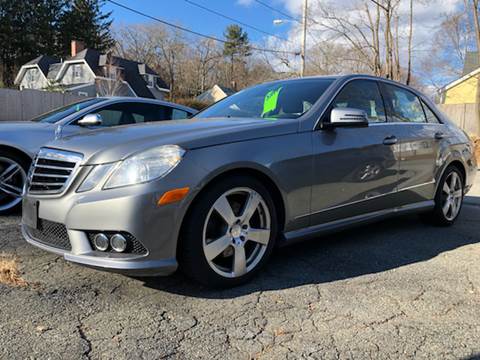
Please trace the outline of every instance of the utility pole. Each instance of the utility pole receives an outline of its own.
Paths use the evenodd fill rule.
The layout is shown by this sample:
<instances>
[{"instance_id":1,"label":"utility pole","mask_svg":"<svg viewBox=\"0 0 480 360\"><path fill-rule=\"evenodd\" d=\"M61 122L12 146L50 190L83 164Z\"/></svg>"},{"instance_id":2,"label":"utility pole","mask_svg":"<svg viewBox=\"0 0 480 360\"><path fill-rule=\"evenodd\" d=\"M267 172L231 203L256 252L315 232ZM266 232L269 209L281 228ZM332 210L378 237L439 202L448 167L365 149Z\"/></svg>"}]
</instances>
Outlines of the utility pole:
<instances>
[{"instance_id":1,"label":"utility pole","mask_svg":"<svg viewBox=\"0 0 480 360\"><path fill-rule=\"evenodd\" d=\"M305 72L306 52L306 46L307 26L307 17L308 7L307 0L304 0L303 7L303 20L302 25L303 29L302 38L301 62L301 77L305 77Z\"/></svg>"}]
</instances>

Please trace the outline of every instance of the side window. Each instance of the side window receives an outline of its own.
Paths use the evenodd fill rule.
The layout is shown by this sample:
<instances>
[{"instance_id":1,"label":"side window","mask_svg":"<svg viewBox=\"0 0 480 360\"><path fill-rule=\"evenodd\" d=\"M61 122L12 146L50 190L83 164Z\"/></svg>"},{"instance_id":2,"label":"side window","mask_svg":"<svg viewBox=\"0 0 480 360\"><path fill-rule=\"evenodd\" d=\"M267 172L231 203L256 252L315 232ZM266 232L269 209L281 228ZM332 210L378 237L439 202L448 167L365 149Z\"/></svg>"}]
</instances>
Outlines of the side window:
<instances>
[{"instance_id":1,"label":"side window","mask_svg":"<svg viewBox=\"0 0 480 360\"><path fill-rule=\"evenodd\" d=\"M385 122L386 120L384 104L376 81L368 80L354 80L346 85L336 97L332 105L333 108L352 108L364 110L367 114L369 122Z\"/></svg>"},{"instance_id":2,"label":"side window","mask_svg":"<svg viewBox=\"0 0 480 360\"><path fill-rule=\"evenodd\" d=\"M185 119L187 119L189 115L187 112L179 109L173 108L172 111L172 120Z\"/></svg>"},{"instance_id":3,"label":"side window","mask_svg":"<svg viewBox=\"0 0 480 360\"><path fill-rule=\"evenodd\" d=\"M387 113L389 121L394 122L404 122L425 123L426 121L425 115L419 98L411 92L402 88L388 84L382 84L382 89L387 109Z\"/></svg>"},{"instance_id":4,"label":"side window","mask_svg":"<svg viewBox=\"0 0 480 360\"><path fill-rule=\"evenodd\" d=\"M132 124L136 122L134 117L131 112L129 108L131 105L127 103L122 104L114 104L106 107L97 112L102 118L102 127L108 127L115 126Z\"/></svg>"},{"instance_id":5,"label":"side window","mask_svg":"<svg viewBox=\"0 0 480 360\"><path fill-rule=\"evenodd\" d=\"M165 112L165 107L153 104L143 103L138 103L136 104L131 104L131 111L136 123L150 122L162 120L165 120L169 118L169 114Z\"/></svg>"},{"instance_id":6,"label":"side window","mask_svg":"<svg viewBox=\"0 0 480 360\"><path fill-rule=\"evenodd\" d=\"M426 118L428 123L440 123L439 119L438 118L429 107L429 106L425 104L426 103L422 101L423 108L425 112Z\"/></svg>"}]
</instances>

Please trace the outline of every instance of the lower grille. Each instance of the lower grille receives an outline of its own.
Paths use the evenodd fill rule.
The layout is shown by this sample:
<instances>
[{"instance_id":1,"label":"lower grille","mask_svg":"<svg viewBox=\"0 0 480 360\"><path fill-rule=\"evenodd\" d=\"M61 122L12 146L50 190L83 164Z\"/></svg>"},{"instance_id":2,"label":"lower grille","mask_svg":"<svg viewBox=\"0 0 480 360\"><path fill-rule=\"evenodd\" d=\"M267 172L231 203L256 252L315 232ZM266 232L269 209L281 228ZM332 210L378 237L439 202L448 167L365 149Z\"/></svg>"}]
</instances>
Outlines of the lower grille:
<instances>
[{"instance_id":1,"label":"lower grille","mask_svg":"<svg viewBox=\"0 0 480 360\"><path fill-rule=\"evenodd\" d=\"M124 232L119 233L124 236L128 243L127 248L124 253L127 253L139 255L143 255L147 254L147 250L141 242L137 240L134 236L128 233ZM87 236L91 245L92 249L96 249L93 242L95 235L100 232L87 232ZM102 232L109 238L113 235L119 232L106 232ZM107 251L108 252L116 253L110 246Z\"/></svg>"},{"instance_id":2,"label":"lower grille","mask_svg":"<svg viewBox=\"0 0 480 360\"><path fill-rule=\"evenodd\" d=\"M29 235L35 240L43 244L60 249L67 250L71 250L71 245L69 239L68 233L66 227L62 224L42 219L39 219L38 225L38 229L28 228Z\"/></svg>"}]
</instances>

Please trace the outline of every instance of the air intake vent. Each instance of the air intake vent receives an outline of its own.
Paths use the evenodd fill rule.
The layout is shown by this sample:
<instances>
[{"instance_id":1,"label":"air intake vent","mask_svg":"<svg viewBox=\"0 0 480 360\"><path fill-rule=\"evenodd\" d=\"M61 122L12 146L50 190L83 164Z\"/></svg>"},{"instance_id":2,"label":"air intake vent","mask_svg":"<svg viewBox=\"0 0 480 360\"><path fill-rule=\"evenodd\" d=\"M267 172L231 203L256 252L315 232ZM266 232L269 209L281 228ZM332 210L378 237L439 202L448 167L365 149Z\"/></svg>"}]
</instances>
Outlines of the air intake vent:
<instances>
[{"instance_id":1,"label":"air intake vent","mask_svg":"<svg viewBox=\"0 0 480 360\"><path fill-rule=\"evenodd\" d=\"M75 171L83 158L81 154L45 148L42 148L38 154L29 175L29 193L36 194L57 194L63 192L72 180Z\"/></svg>"}]
</instances>

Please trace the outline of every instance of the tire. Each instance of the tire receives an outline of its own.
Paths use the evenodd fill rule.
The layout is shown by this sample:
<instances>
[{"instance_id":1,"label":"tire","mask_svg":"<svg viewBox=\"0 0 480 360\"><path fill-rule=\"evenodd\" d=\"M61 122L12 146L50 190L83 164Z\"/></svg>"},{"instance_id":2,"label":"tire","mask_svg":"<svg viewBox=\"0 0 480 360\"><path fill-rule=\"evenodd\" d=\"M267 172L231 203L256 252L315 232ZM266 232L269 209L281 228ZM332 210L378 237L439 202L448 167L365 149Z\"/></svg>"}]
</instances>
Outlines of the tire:
<instances>
[{"instance_id":1,"label":"tire","mask_svg":"<svg viewBox=\"0 0 480 360\"><path fill-rule=\"evenodd\" d=\"M268 260L274 247L278 229L277 216L272 196L262 183L254 178L240 175L225 178L204 190L191 208L184 224L179 247L179 255L180 269L190 278L208 287L219 288L233 287L245 283L255 276ZM247 207L247 198L254 206Z\"/></svg>"},{"instance_id":2,"label":"tire","mask_svg":"<svg viewBox=\"0 0 480 360\"><path fill-rule=\"evenodd\" d=\"M6 215L18 212L20 211L22 205L21 200L22 191L27 177L28 169L30 165L30 161L25 158L4 150L0 150L0 215Z\"/></svg>"},{"instance_id":3,"label":"tire","mask_svg":"<svg viewBox=\"0 0 480 360\"><path fill-rule=\"evenodd\" d=\"M428 222L440 226L452 226L460 214L463 203L465 178L462 173L457 167L452 165L447 168L442 176L434 199L435 205L434 209L430 213L424 214L423 218ZM455 184L451 183L455 180ZM450 205L446 205L448 201Z\"/></svg>"}]
</instances>

